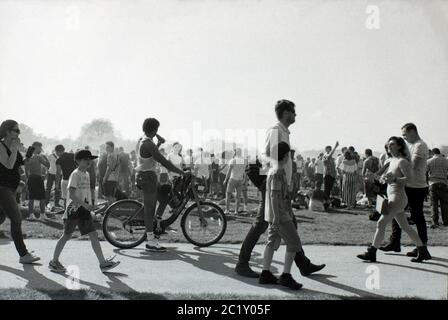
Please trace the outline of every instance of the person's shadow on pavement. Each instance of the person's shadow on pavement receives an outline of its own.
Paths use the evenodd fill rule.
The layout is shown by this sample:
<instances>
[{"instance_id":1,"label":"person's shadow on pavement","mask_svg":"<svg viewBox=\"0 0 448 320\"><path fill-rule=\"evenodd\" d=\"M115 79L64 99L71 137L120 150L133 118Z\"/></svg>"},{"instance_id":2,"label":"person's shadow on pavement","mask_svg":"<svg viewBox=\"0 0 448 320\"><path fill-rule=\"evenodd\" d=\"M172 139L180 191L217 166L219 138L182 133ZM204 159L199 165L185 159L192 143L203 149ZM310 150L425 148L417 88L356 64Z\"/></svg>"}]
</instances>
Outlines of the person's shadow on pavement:
<instances>
[{"instance_id":1,"label":"person's shadow on pavement","mask_svg":"<svg viewBox=\"0 0 448 320\"><path fill-rule=\"evenodd\" d=\"M197 268L202 270L243 282L249 285L267 290L272 289L276 289L290 294L293 296L307 298L312 297L311 294L317 294L322 300L322 295L329 299L340 299L338 295L333 295L305 288L298 291L294 291L277 285L269 286L259 284L257 279L243 277L236 274L233 267L237 261L234 254L229 254L205 252L202 248L196 247L194 248L195 252L185 252L172 247L171 248L167 247L168 251L162 254L154 254L144 252L144 249L131 249L134 250L143 251L140 256L130 255L119 249L113 250L116 254L133 258L154 261L180 261L188 263ZM197 274L191 273L193 274L183 274L187 278L191 278L191 282L194 283L197 278ZM274 273L278 271L273 269Z\"/></svg>"}]
</instances>

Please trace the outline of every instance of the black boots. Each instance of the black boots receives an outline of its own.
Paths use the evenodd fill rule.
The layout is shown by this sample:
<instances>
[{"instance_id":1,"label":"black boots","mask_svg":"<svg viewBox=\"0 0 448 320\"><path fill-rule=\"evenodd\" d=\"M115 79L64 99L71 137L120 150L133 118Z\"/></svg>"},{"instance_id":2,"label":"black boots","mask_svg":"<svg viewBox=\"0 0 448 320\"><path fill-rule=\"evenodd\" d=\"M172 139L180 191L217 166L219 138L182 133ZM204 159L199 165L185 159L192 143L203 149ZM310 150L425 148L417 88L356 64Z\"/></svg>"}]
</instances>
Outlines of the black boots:
<instances>
[{"instance_id":1,"label":"black boots","mask_svg":"<svg viewBox=\"0 0 448 320\"><path fill-rule=\"evenodd\" d=\"M257 272L253 271L250 267L249 264L245 263L238 262L235 268L235 271L238 275L249 278L259 278L260 276Z\"/></svg>"},{"instance_id":2,"label":"black boots","mask_svg":"<svg viewBox=\"0 0 448 320\"><path fill-rule=\"evenodd\" d=\"M326 265L325 264L319 265L315 265L306 257L304 252L302 251L296 254L295 258L295 262L300 271L301 275L304 276L308 276L323 269Z\"/></svg>"},{"instance_id":3,"label":"black boots","mask_svg":"<svg viewBox=\"0 0 448 320\"><path fill-rule=\"evenodd\" d=\"M417 248L417 257L411 260L413 262L420 263L425 261L426 260L431 260L432 258L426 246L422 246Z\"/></svg>"},{"instance_id":4,"label":"black boots","mask_svg":"<svg viewBox=\"0 0 448 320\"><path fill-rule=\"evenodd\" d=\"M371 246L370 246L364 254L361 254L357 256L358 258L363 260L372 262L376 262L376 254L377 250L375 247Z\"/></svg>"},{"instance_id":5,"label":"black boots","mask_svg":"<svg viewBox=\"0 0 448 320\"><path fill-rule=\"evenodd\" d=\"M390 243L385 246L383 246L379 248L381 251L388 252L401 252L401 245L399 241L391 241Z\"/></svg>"},{"instance_id":6,"label":"black boots","mask_svg":"<svg viewBox=\"0 0 448 320\"><path fill-rule=\"evenodd\" d=\"M406 254L408 257L417 257L418 255L418 248L416 248Z\"/></svg>"}]
</instances>

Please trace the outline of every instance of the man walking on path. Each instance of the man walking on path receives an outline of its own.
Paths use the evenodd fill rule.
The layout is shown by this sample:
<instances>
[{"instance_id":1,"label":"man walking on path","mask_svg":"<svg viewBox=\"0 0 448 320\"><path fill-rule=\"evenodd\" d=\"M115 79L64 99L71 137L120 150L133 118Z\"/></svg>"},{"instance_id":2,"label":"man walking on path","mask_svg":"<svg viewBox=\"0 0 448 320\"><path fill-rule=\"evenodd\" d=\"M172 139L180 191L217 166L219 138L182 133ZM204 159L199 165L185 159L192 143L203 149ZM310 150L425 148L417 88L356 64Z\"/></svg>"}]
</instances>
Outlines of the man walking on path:
<instances>
[{"instance_id":1,"label":"man walking on path","mask_svg":"<svg viewBox=\"0 0 448 320\"><path fill-rule=\"evenodd\" d=\"M245 277L258 278L259 274L255 272L250 268L249 263L252 252L261 235L267 230L268 224L264 218L265 214L266 194L266 175L260 175L260 168L256 165L251 165L248 169L248 176L261 192L261 200L257 216L242 245L239 257L239 261L236 266L235 271L240 275ZM281 100L276 103L275 109L276 115L279 122L267 131L267 135L265 152L268 160L274 147L280 142L285 142L290 145L289 135L290 135L289 127L295 122L296 115L294 102L286 100ZM307 276L323 269L326 265L314 265L305 255L304 251L300 250L296 255L294 260L302 275ZM288 188L292 191L292 162L290 157L284 166ZM298 224L294 217L294 225ZM291 199L289 199L289 205L291 205Z\"/></svg>"},{"instance_id":2,"label":"man walking on path","mask_svg":"<svg viewBox=\"0 0 448 320\"><path fill-rule=\"evenodd\" d=\"M429 184L430 196L432 211L432 218L433 224L430 228L435 228L439 226L439 204L440 202L442 220L444 226L448 226L448 159L443 156L438 148L434 148L432 151L434 154L432 158L427 161L429 178Z\"/></svg>"},{"instance_id":3,"label":"man walking on path","mask_svg":"<svg viewBox=\"0 0 448 320\"><path fill-rule=\"evenodd\" d=\"M423 211L425 197L427 196L428 188L426 177L427 170L428 150L427 144L420 138L416 125L412 123L407 123L402 128L402 133L403 137L408 143L410 155L412 174L410 181L406 184L406 194L408 198L408 204L412 220L416 223L418 234L424 245L428 243L427 227ZM390 243L385 246L379 249L386 252L394 251L401 252L401 229L394 219L392 227L392 234L390 239ZM406 255L415 258L418 254L417 249L415 249Z\"/></svg>"}]
</instances>

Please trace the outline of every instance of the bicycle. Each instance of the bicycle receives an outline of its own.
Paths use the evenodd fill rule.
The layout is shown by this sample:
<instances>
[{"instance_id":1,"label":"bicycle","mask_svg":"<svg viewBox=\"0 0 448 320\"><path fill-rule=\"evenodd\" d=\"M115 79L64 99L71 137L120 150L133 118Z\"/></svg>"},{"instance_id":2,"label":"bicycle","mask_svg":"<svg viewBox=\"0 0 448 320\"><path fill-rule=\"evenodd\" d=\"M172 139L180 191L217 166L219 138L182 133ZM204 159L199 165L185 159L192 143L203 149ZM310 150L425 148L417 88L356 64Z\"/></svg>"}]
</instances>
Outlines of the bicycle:
<instances>
[{"instance_id":1,"label":"bicycle","mask_svg":"<svg viewBox=\"0 0 448 320\"><path fill-rule=\"evenodd\" d=\"M196 181L195 177L191 175L186 175L188 176L175 178L169 195L168 206L169 215L165 218L155 219L154 224L154 233L160 235L182 215L181 226L184 237L191 243L199 247L207 247L219 242L224 235L227 227L227 220L223 210L216 204L199 198L198 194ZM103 230L106 240L114 246L121 249L128 249L136 247L144 242L147 236L143 218L144 210L144 205L139 201L131 199L126 199L115 202L107 208L103 220ZM191 200L192 204L188 205Z\"/></svg>"}]
</instances>

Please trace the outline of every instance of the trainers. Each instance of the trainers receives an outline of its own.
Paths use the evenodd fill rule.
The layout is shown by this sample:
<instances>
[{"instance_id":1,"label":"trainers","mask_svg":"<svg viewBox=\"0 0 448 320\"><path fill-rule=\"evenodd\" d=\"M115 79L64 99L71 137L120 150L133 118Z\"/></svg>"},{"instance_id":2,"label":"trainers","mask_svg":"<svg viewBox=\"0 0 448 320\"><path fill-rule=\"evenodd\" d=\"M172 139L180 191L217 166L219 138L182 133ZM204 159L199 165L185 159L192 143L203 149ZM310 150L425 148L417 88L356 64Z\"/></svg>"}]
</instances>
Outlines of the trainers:
<instances>
[{"instance_id":1,"label":"trainers","mask_svg":"<svg viewBox=\"0 0 448 320\"><path fill-rule=\"evenodd\" d=\"M167 250L167 249L159 244L159 241L156 239L152 240L154 241L148 241L148 243L146 245L146 251L149 252L160 252L160 253L168 251Z\"/></svg>"},{"instance_id":2,"label":"trainers","mask_svg":"<svg viewBox=\"0 0 448 320\"><path fill-rule=\"evenodd\" d=\"M64 273L66 272L66 268L57 260L51 260L49 264L49 269L54 272L59 273Z\"/></svg>"},{"instance_id":3,"label":"trainers","mask_svg":"<svg viewBox=\"0 0 448 320\"><path fill-rule=\"evenodd\" d=\"M299 290L304 286L301 284L296 282L291 275L292 274L284 274L286 273L282 274L279 280L279 285L289 288L293 290Z\"/></svg>"},{"instance_id":4,"label":"trainers","mask_svg":"<svg viewBox=\"0 0 448 320\"><path fill-rule=\"evenodd\" d=\"M271 271L265 270L263 270L260 276L259 281L260 284L269 285L273 285L278 284L278 279L273 275Z\"/></svg>"},{"instance_id":5,"label":"trainers","mask_svg":"<svg viewBox=\"0 0 448 320\"><path fill-rule=\"evenodd\" d=\"M36 256L31 253L28 253L24 256L20 257L19 263L20 262L22 264L32 264L40 260L40 258Z\"/></svg>"},{"instance_id":6,"label":"trainers","mask_svg":"<svg viewBox=\"0 0 448 320\"><path fill-rule=\"evenodd\" d=\"M112 261L113 259L114 258L106 260L106 262L102 264L100 264L100 268L103 273L111 270L118 266L121 263L118 261Z\"/></svg>"}]
</instances>

